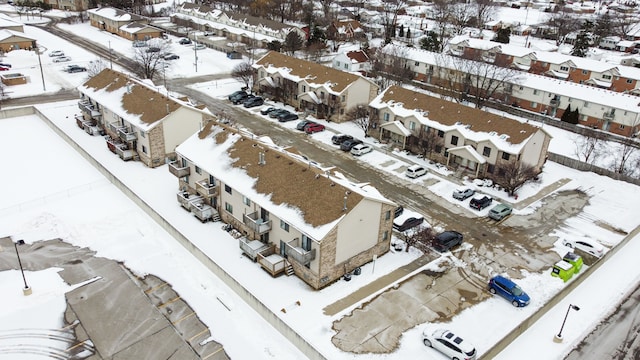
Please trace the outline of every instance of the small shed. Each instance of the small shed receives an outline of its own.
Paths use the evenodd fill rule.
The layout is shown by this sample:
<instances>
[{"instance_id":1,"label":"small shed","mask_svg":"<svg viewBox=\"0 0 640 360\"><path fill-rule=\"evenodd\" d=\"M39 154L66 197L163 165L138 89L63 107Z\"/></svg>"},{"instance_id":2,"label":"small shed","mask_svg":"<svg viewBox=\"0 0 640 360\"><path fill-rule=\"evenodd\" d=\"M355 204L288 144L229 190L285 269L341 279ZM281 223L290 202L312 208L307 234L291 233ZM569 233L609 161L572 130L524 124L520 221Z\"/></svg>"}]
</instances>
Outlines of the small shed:
<instances>
[{"instance_id":1,"label":"small shed","mask_svg":"<svg viewBox=\"0 0 640 360\"><path fill-rule=\"evenodd\" d=\"M7 74L1 74L0 76L0 80L3 84L8 86L15 85L26 84L27 82L27 78L24 74L20 73L11 73Z\"/></svg>"}]
</instances>

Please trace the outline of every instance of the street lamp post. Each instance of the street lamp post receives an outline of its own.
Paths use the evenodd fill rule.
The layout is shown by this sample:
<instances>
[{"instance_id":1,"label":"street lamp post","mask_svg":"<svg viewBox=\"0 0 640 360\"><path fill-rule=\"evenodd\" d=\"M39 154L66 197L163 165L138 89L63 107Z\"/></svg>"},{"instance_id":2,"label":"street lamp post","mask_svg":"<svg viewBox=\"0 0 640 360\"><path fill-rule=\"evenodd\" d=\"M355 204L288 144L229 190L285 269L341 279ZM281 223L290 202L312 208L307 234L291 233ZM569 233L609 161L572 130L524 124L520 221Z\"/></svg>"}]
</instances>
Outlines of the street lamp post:
<instances>
[{"instance_id":1,"label":"street lamp post","mask_svg":"<svg viewBox=\"0 0 640 360\"><path fill-rule=\"evenodd\" d=\"M197 68L198 64L197 47L198 43L197 42L197 34L194 33L194 47L195 67L195 71L197 74Z\"/></svg>"},{"instance_id":2,"label":"street lamp post","mask_svg":"<svg viewBox=\"0 0 640 360\"><path fill-rule=\"evenodd\" d=\"M568 315L571 309L572 310L579 311L580 309L578 306L571 304L570 303L566 313L560 329L557 335L555 335L554 340L554 341L558 342L562 342L562 331L566 322Z\"/></svg>"},{"instance_id":3,"label":"street lamp post","mask_svg":"<svg viewBox=\"0 0 640 360\"><path fill-rule=\"evenodd\" d=\"M41 54L40 47L35 47L35 50L37 54L38 58L39 66L42 80L43 90L44 91L46 91L45 79L44 78L42 65L41 60Z\"/></svg>"},{"instance_id":4,"label":"street lamp post","mask_svg":"<svg viewBox=\"0 0 640 360\"><path fill-rule=\"evenodd\" d=\"M23 279L24 282L23 295L27 296L32 294L32 289L28 286L22 265L18 250L18 245L23 245L25 244L24 240L19 240L16 242L14 242L14 246L19 265Z\"/></svg>"}]
</instances>

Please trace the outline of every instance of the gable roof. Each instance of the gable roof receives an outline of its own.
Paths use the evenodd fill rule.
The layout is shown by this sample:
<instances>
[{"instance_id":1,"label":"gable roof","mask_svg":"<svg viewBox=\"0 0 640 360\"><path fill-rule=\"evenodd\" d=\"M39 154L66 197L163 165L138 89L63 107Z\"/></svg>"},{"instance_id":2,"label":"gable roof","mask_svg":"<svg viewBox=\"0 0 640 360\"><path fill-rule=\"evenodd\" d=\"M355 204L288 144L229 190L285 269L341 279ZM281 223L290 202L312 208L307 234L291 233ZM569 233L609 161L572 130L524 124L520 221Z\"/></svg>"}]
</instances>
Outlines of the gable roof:
<instances>
[{"instance_id":1,"label":"gable roof","mask_svg":"<svg viewBox=\"0 0 640 360\"><path fill-rule=\"evenodd\" d=\"M366 184L353 184L337 173L331 174L330 168L323 169L311 163L295 153L295 149L286 149L276 146L267 138L259 138L241 133L236 129L219 124L208 123L199 133L194 135L177 147L176 152L191 160L196 165L250 199L258 205L299 230L317 240L324 238L344 216L365 198L384 203L396 205L385 198L374 188ZM347 211L343 210L345 194L347 198ZM260 164L260 153L264 154L264 164Z\"/></svg>"},{"instance_id":2,"label":"gable roof","mask_svg":"<svg viewBox=\"0 0 640 360\"><path fill-rule=\"evenodd\" d=\"M311 84L325 85L332 90L340 93L351 84L362 77L358 75L342 71L319 64L299 59L279 53L275 51L271 51L255 62L254 67L275 68L271 71L279 71L283 76L293 80L305 80Z\"/></svg>"},{"instance_id":3,"label":"gable roof","mask_svg":"<svg viewBox=\"0 0 640 360\"><path fill-rule=\"evenodd\" d=\"M143 20L140 16L128 13L122 10L110 7L100 7L102 8L90 9L86 11L91 14L92 14L108 19L120 22L124 21L128 21Z\"/></svg>"},{"instance_id":4,"label":"gable roof","mask_svg":"<svg viewBox=\"0 0 640 360\"><path fill-rule=\"evenodd\" d=\"M15 37L17 41L25 41L23 40L35 41L36 39L30 37L23 34L23 33L10 30L6 29L1 29L0 32L0 41L4 41L10 39L10 38Z\"/></svg>"},{"instance_id":5,"label":"gable roof","mask_svg":"<svg viewBox=\"0 0 640 360\"><path fill-rule=\"evenodd\" d=\"M361 50L356 50L358 51L347 51L346 56L356 63L364 63L369 61L369 58L365 52Z\"/></svg>"},{"instance_id":6,"label":"gable roof","mask_svg":"<svg viewBox=\"0 0 640 360\"><path fill-rule=\"evenodd\" d=\"M389 107L398 115L406 117L413 115L423 124L437 128L437 123L449 128L456 127L470 139L477 141L482 141L490 139L497 144L499 139L513 145L521 145L540 129L534 126L477 109L441 99L422 93L396 86L391 86L378 96L370 105L378 109ZM498 137L491 134L507 135L506 139ZM471 131L477 135L470 135Z\"/></svg>"},{"instance_id":7,"label":"gable roof","mask_svg":"<svg viewBox=\"0 0 640 360\"><path fill-rule=\"evenodd\" d=\"M147 130L153 127L169 115L183 106L187 106L163 95L159 92L140 81L122 73L109 69L105 69L78 87L81 92L95 99L104 106L129 122L134 124L142 129Z\"/></svg>"}]
</instances>

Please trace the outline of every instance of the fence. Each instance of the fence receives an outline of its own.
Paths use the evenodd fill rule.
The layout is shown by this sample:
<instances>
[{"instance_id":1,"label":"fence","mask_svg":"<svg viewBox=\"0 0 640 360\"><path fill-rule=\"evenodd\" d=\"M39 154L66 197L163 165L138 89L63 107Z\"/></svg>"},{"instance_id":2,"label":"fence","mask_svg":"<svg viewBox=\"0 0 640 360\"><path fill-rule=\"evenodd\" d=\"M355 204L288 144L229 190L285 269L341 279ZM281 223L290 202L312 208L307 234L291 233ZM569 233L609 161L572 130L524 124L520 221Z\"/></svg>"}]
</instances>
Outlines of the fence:
<instances>
[{"instance_id":1,"label":"fence","mask_svg":"<svg viewBox=\"0 0 640 360\"><path fill-rule=\"evenodd\" d=\"M615 180L623 181L637 185L640 185L640 179L635 178L619 173L612 171L568 157L558 154L552 153L548 153L548 160L552 161L571 168L581 171L593 172L597 174L609 177Z\"/></svg>"}]
</instances>

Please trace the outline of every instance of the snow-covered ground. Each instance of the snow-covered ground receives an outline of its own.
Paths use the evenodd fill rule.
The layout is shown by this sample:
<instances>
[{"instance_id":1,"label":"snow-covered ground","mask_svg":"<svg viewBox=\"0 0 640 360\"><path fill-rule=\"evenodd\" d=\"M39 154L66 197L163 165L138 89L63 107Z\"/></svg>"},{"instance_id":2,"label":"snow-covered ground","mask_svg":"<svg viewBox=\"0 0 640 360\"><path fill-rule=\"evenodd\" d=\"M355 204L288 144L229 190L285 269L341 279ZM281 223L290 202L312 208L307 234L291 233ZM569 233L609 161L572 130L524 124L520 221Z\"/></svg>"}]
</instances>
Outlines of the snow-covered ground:
<instances>
[{"instance_id":1,"label":"snow-covered ground","mask_svg":"<svg viewBox=\"0 0 640 360\"><path fill-rule=\"evenodd\" d=\"M298 359L304 356L275 331L156 224L134 205L35 116L0 120L0 150L7 154L21 154L20 161L11 161L12 172L21 176L3 176L0 182L0 236L12 235L28 242L59 237L75 245L91 247L100 256L120 260L139 274L152 273L168 281L193 307L231 357L243 359ZM422 345L420 335L424 327L445 326L457 331L474 344L481 353L516 326L565 285L547 273L529 274L518 283L533 297L532 305L517 310L501 299L491 299L464 311L447 324L423 324L405 332L398 350L388 355L357 355L341 352L331 344L331 323L352 311L357 304L332 317L322 314L322 308L367 283L418 257L419 252L399 253L391 252L362 268L362 274L348 283L340 281L320 291L312 291L297 278L272 278L240 254L236 241L216 224L202 224L181 209L175 201L177 182L164 166L151 170L138 163L126 163L106 150L103 139L89 136L77 128L72 115L78 111L74 101L40 106L59 126L163 215L305 338L331 359L369 359L442 358ZM634 239L558 305L500 355L501 359L558 359L586 334L640 278L640 272L629 275L628 258L639 251L640 241ZM570 219L567 228L578 229L612 246L620 242L622 237L592 225L594 217L627 231L633 230L638 224L637 214L640 194L635 186L592 174L578 172L549 162L545 167L541 183L522 188L518 201L523 201L541 188L563 177L572 180L560 189L582 188L592 197L582 216ZM21 295L22 280L18 271L0 272L3 311L0 317L0 329L7 330L29 327L50 329L63 326L64 293L72 288L60 281L53 270L26 273L35 292L29 298ZM23 96L44 93L35 55L25 52L11 52L2 59L19 65L32 76L31 82L18 90ZM408 162L423 161L403 153L384 148L367 138L378 150L360 159L391 173ZM49 62L46 52L42 57L47 93L78 85L86 79L82 74L69 75L60 71L59 66ZM205 50L201 56L207 65L199 66L196 75L193 64L180 67L180 76L194 76L206 72L211 74L227 72L229 59L211 50ZM95 59L91 54L28 26L28 36L37 36L48 49L64 49L78 64ZM220 98L238 88L237 82L229 80L195 85L199 90ZM572 314L564 329L565 342L553 343L552 338L564 316L568 303L580 305L581 311ZM326 124L331 130L363 137L363 131L350 124ZM572 144L555 135L551 145L553 150L571 156ZM454 185L439 177L440 182L430 189L448 200ZM332 133L327 131L310 136L317 141L328 142ZM112 39L111 47L125 55L130 48ZM518 212L522 214L534 212L541 204L537 202ZM227 312L215 297L223 297L233 310ZM69 25L81 32L92 31L82 25ZM555 251L563 254L567 249L558 245ZM294 127L296 122L281 124L277 126ZM23 318L25 313L33 314L26 323ZM42 174L46 174L46 186L42 186ZM496 192L490 194L498 198L506 194Z\"/></svg>"}]
</instances>

